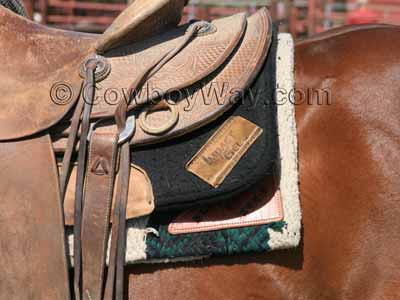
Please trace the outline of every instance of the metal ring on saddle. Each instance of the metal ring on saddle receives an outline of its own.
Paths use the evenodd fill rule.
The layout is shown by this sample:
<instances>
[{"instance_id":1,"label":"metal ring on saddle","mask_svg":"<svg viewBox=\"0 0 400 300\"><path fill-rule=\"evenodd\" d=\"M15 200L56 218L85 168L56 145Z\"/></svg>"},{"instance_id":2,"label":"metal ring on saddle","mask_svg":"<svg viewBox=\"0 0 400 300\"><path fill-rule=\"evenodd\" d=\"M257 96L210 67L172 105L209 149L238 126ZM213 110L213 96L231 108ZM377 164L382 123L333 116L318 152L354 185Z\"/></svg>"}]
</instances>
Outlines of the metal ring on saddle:
<instances>
[{"instance_id":1,"label":"metal ring on saddle","mask_svg":"<svg viewBox=\"0 0 400 300\"><path fill-rule=\"evenodd\" d=\"M136 127L136 118L133 114L127 118L125 129L119 134L119 137L118 144L122 144L129 140L133 135L135 131ZM90 125L90 127L87 138L87 141L90 142L91 137L96 128L100 123L104 121L105 120L100 120L96 122L95 122Z\"/></svg>"},{"instance_id":2,"label":"metal ring on saddle","mask_svg":"<svg viewBox=\"0 0 400 300\"><path fill-rule=\"evenodd\" d=\"M110 64L105 57L102 56L97 54L92 54L94 55L91 55L85 60L80 69L80 74L81 78L85 78L86 77L87 65L89 62L95 61L96 65L95 76L95 82L99 82L107 78L111 71L111 66Z\"/></svg>"},{"instance_id":3,"label":"metal ring on saddle","mask_svg":"<svg viewBox=\"0 0 400 300\"><path fill-rule=\"evenodd\" d=\"M139 124L143 131L149 134L154 135L158 135L166 132L173 128L175 126L179 119L179 113L175 105L171 105L164 101L163 104L164 105L160 108L166 108L171 112L171 116L167 123L163 125L158 127L149 125L147 121L147 116L148 118L149 113L156 112L158 107L158 104L157 106L148 108L142 112L139 116Z\"/></svg>"}]
</instances>

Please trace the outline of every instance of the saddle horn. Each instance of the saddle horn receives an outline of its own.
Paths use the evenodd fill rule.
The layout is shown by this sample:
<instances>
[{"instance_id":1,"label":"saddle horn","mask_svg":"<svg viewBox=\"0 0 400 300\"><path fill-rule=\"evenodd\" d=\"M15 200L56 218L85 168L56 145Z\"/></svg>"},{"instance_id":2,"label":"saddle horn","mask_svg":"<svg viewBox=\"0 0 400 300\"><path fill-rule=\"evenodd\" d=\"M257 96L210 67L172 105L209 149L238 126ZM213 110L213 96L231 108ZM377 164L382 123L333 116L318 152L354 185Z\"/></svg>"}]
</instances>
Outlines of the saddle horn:
<instances>
[{"instance_id":1,"label":"saddle horn","mask_svg":"<svg viewBox=\"0 0 400 300\"><path fill-rule=\"evenodd\" d=\"M95 45L96 52L100 54L117 47L133 43L158 34L163 31L175 26L180 22L183 8L189 2L186 0L137 0L132 3L119 15L105 32L101 36L97 41Z\"/></svg>"}]
</instances>

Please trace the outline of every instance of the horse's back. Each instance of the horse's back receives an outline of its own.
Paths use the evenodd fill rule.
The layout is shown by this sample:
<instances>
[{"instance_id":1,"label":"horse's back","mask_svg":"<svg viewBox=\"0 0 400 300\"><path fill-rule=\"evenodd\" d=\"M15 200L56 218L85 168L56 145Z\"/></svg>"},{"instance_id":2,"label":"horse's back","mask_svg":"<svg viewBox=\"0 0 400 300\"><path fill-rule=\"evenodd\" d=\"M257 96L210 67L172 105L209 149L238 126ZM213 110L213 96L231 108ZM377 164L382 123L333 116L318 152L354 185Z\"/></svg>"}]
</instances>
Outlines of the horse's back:
<instances>
[{"instance_id":1,"label":"horse's back","mask_svg":"<svg viewBox=\"0 0 400 300\"><path fill-rule=\"evenodd\" d=\"M301 189L304 218L304 263L300 278L316 279L314 298L319 290L326 299L368 299L375 298L394 299L396 288L394 283L400 279L400 260L395 256L400 244L395 238L400 230L400 224L395 216L400 213L399 198L400 175L397 170L400 150L400 105L398 100L400 76L400 27L379 25L344 28L298 44L296 48L296 73L298 93L302 98L296 110L299 132ZM314 290L310 285L307 290Z\"/></svg>"}]
</instances>

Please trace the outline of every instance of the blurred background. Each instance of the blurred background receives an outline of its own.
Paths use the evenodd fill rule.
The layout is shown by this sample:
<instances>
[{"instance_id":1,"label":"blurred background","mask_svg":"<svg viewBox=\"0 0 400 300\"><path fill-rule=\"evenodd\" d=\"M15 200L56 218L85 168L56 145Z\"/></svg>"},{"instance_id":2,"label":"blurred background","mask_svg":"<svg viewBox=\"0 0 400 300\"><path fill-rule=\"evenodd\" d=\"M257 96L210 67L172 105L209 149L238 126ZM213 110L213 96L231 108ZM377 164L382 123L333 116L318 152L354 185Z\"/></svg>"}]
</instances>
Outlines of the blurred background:
<instances>
[{"instance_id":1,"label":"blurred background","mask_svg":"<svg viewBox=\"0 0 400 300\"><path fill-rule=\"evenodd\" d=\"M276 0L191 0L185 10L184 21L196 18L210 20L243 11L251 13L263 6L268 7L274 20L279 22L281 31L291 32L295 38L303 38L327 30L331 28L348 24L375 23L386 23L400 25L400 0ZM93 32L103 32L112 21L128 4L130 0L23 0L30 17L38 22L66 29Z\"/></svg>"}]
</instances>

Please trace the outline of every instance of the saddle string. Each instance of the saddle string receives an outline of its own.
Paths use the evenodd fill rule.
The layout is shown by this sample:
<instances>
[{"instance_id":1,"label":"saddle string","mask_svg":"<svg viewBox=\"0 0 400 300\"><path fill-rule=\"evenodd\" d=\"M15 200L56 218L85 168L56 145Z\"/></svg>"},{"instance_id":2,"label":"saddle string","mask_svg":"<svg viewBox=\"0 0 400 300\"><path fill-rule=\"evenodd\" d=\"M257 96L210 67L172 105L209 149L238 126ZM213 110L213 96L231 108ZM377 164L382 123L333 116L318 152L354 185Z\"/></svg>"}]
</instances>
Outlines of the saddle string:
<instances>
[{"instance_id":1,"label":"saddle string","mask_svg":"<svg viewBox=\"0 0 400 300\"><path fill-rule=\"evenodd\" d=\"M200 21L194 23L189 26L181 42L173 49L167 53L157 60L144 71L142 73L131 85L128 90L132 92L130 96L129 101L122 101L119 103L115 112L115 120L117 125L119 129L124 128L124 122L126 119L126 113L129 107L130 102L131 102L141 86L148 80L160 71L164 65L165 65L185 48L196 35L204 30L208 29L209 23Z\"/></svg>"},{"instance_id":2,"label":"saddle string","mask_svg":"<svg viewBox=\"0 0 400 300\"><path fill-rule=\"evenodd\" d=\"M76 183L74 217L74 287L76 300L81 300L81 263L82 265L81 256L81 225L83 205L83 191L86 166L87 146L86 140L89 132L90 122L90 116L95 93L95 71L97 67L97 63L96 60L90 60L85 63L86 71L86 75L82 92L82 100L84 104L82 119L80 140L78 156L78 165Z\"/></svg>"},{"instance_id":3,"label":"saddle string","mask_svg":"<svg viewBox=\"0 0 400 300\"><path fill-rule=\"evenodd\" d=\"M70 167L74 150L76 146L78 132L79 130L80 121L84 106L84 101L78 101L77 105L74 112L71 122L71 130L67 142L66 150L64 154L59 178L60 190L62 202L64 202L67 184L69 177Z\"/></svg>"}]
</instances>

